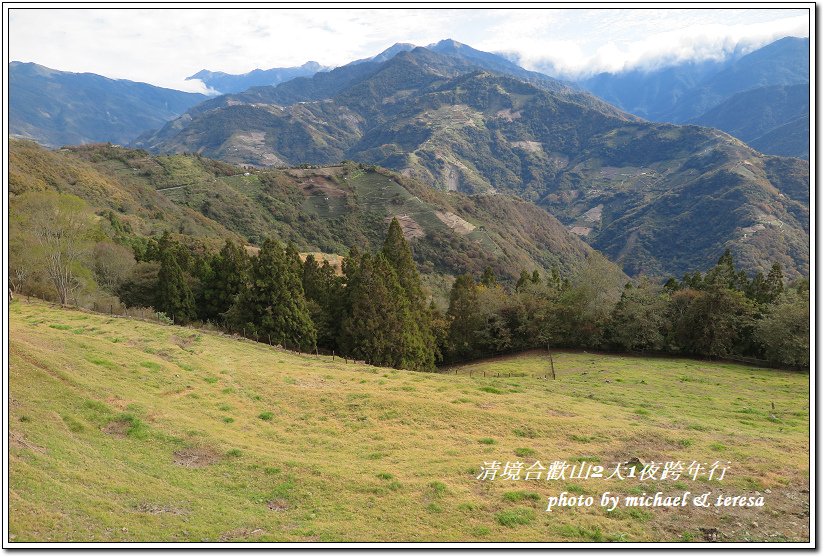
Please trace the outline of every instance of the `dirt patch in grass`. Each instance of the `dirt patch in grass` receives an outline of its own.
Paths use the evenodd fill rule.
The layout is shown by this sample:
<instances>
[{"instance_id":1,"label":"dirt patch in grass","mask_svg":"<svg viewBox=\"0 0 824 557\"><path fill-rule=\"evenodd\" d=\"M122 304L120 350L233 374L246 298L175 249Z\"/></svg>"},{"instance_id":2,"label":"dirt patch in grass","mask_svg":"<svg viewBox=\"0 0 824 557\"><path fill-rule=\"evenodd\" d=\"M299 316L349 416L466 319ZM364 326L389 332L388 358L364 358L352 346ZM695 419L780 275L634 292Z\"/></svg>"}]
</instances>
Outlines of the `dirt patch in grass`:
<instances>
[{"instance_id":1,"label":"dirt patch in grass","mask_svg":"<svg viewBox=\"0 0 824 557\"><path fill-rule=\"evenodd\" d=\"M188 338L183 338L177 335L172 335L169 340L176 345L183 349L187 348L191 346L195 343L196 335Z\"/></svg>"},{"instance_id":2,"label":"dirt patch in grass","mask_svg":"<svg viewBox=\"0 0 824 557\"><path fill-rule=\"evenodd\" d=\"M108 397L106 400L107 404L120 410L125 410L129 404L129 402L125 400L118 397Z\"/></svg>"},{"instance_id":3,"label":"dirt patch in grass","mask_svg":"<svg viewBox=\"0 0 824 557\"><path fill-rule=\"evenodd\" d=\"M10 431L9 434L10 448L27 449L45 454L46 449L27 440L23 433L15 431Z\"/></svg>"},{"instance_id":4,"label":"dirt patch in grass","mask_svg":"<svg viewBox=\"0 0 824 557\"><path fill-rule=\"evenodd\" d=\"M543 151L542 145L540 142L532 141L516 141L511 143L511 147L518 148L531 153L542 153Z\"/></svg>"},{"instance_id":5,"label":"dirt patch in grass","mask_svg":"<svg viewBox=\"0 0 824 557\"><path fill-rule=\"evenodd\" d=\"M131 426L129 422L122 420L115 420L106 425L102 430L105 434L111 435L118 438L125 438Z\"/></svg>"},{"instance_id":6,"label":"dirt patch in grass","mask_svg":"<svg viewBox=\"0 0 824 557\"><path fill-rule=\"evenodd\" d=\"M386 223L391 222L392 218L397 218L402 230L405 239L410 240L422 237L425 235L424 229L411 217L407 215L395 215L385 218Z\"/></svg>"},{"instance_id":7,"label":"dirt patch in grass","mask_svg":"<svg viewBox=\"0 0 824 557\"><path fill-rule=\"evenodd\" d=\"M226 542L236 540L240 540L256 538L263 535L267 532L261 528L238 528L222 534L219 539L220 542Z\"/></svg>"},{"instance_id":8,"label":"dirt patch in grass","mask_svg":"<svg viewBox=\"0 0 824 557\"><path fill-rule=\"evenodd\" d=\"M436 211L435 216L455 232L461 235L466 235L473 231L477 227L451 212L445 211Z\"/></svg>"},{"instance_id":9,"label":"dirt patch in grass","mask_svg":"<svg viewBox=\"0 0 824 557\"><path fill-rule=\"evenodd\" d=\"M333 197L344 197L348 194L331 180L324 176L315 175L300 181L299 186L305 195L310 196L316 196L328 198Z\"/></svg>"},{"instance_id":10,"label":"dirt patch in grass","mask_svg":"<svg viewBox=\"0 0 824 557\"><path fill-rule=\"evenodd\" d=\"M765 504L764 508L729 507L718 509L713 507L705 509L688 505L675 511L667 508L656 509L650 522L654 531L667 534L661 538L676 539L680 536L686 536L687 541L706 541L701 530L718 529L716 541L725 542L736 540L756 542L806 542L810 540L809 523L809 494L805 484L799 484L765 492L749 492L745 490L718 488L713 489L713 499L719 495L739 495L754 496L759 493L764 496Z\"/></svg>"},{"instance_id":11,"label":"dirt patch in grass","mask_svg":"<svg viewBox=\"0 0 824 557\"><path fill-rule=\"evenodd\" d=\"M176 515L176 516L188 514L188 511L170 506L158 505L147 502L140 502L135 508L136 512L156 515L167 514Z\"/></svg>"},{"instance_id":12,"label":"dirt patch in grass","mask_svg":"<svg viewBox=\"0 0 824 557\"><path fill-rule=\"evenodd\" d=\"M289 509L289 504L286 500L282 499L275 499L267 502L267 508L273 511L277 512L281 512L285 511Z\"/></svg>"},{"instance_id":13,"label":"dirt patch in grass","mask_svg":"<svg viewBox=\"0 0 824 557\"><path fill-rule=\"evenodd\" d=\"M220 453L213 449L208 447L193 447L174 452L174 463L188 468L202 468L214 464L220 460Z\"/></svg>"}]
</instances>

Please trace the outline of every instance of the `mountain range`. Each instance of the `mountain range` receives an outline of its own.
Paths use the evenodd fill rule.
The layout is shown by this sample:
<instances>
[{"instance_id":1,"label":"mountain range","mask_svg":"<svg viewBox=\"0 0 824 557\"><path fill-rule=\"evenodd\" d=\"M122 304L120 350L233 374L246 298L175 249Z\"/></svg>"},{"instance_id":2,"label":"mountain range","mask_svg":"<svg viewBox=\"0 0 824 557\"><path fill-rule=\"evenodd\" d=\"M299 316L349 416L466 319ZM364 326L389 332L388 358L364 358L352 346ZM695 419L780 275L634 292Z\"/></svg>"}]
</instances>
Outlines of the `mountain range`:
<instances>
[{"instance_id":1,"label":"mountain range","mask_svg":"<svg viewBox=\"0 0 824 557\"><path fill-rule=\"evenodd\" d=\"M737 138L697 124L725 128L765 150L779 144L782 154L794 154L803 148L797 137L810 122L801 83L769 84L770 74L788 82L802 78L803 60L777 69L771 60L792 57L802 43L794 38L728 62L697 65L639 78L660 88L635 97L630 109L649 119L670 100L668 113L683 118L721 99L720 103L691 118L689 125L648 122L585 91L581 86L523 69L505 58L448 40L423 47L400 43L375 56L271 86L259 86L190 104L181 115L161 118L154 131L143 133L131 144L158 154L194 153L236 164L262 166L331 165L346 160L383 166L437 190L496 203L512 194L544 209L569 230L622 265L627 274L677 275L711 266L724 249L730 249L746 271L766 270L777 260L793 275L809 273L809 164L800 160L764 156ZM611 100L632 90L627 80L625 90L613 83ZM192 78L227 77L204 70ZM740 84L744 91L724 84L723 75ZM18 110L11 119L25 120ZM19 81L12 80L12 97ZM43 100L30 99L35 108Z\"/></svg>"},{"instance_id":2,"label":"mountain range","mask_svg":"<svg viewBox=\"0 0 824 557\"><path fill-rule=\"evenodd\" d=\"M162 126L167 121L182 114L188 109L207 99L205 95L184 92L126 80L116 80L89 73L74 73L55 70L33 63L11 62L9 66L9 133L13 136L31 139L48 146L56 146L97 142L129 143L142 131Z\"/></svg>"},{"instance_id":3,"label":"mountain range","mask_svg":"<svg viewBox=\"0 0 824 557\"><path fill-rule=\"evenodd\" d=\"M616 262L629 274L674 275L709 266L729 247L746 270L767 270L776 259L793 273L808 273L808 164L798 160L782 160L764 156L733 137L708 128L645 122L565 83L545 77L528 82L508 72L487 69L481 62L420 47L401 51L385 61L368 61L270 87L253 88L241 94L221 96L204 102L155 133L142 136L135 144L156 152L175 153L193 152L241 164L262 165L327 164L347 159L380 164L444 190L480 194L510 193L539 205Z\"/></svg>"},{"instance_id":4,"label":"mountain range","mask_svg":"<svg viewBox=\"0 0 824 557\"><path fill-rule=\"evenodd\" d=\"M320 71L329 70L314 61L310 61L298 67L274 68L265 70L257 69L241 74L230 74L222 72L215 72L204 69L186 78L186 80L199 80L210 89L219 93L236 93L257 86L275 85L298 77L311 76Z\"/></svg>"},{"instance_id":5,"label":"mountain range","mask_svg":"<svg viewBox=\"0 0 824 557\"><path fill-rule=\"evenodd\" d=\"M638 70L619 73L603 73L578 82L586 90L627 111L653 121L677 123L695 123L718 128L747 142L759 140L758 147L764 153L809 158L809 133L803 134L804 126L794 125L779 133L775 145L765 135L799 119L810 104L800 96L803 89L809 90L809 38L786 37L745 55L736 53L720 61L686 62L651 71ZM740 128L753 125L759 127L761 133L738 135ZM776 94L776 87L797 87L792 95Z\"/></svg>"}]
</instances>

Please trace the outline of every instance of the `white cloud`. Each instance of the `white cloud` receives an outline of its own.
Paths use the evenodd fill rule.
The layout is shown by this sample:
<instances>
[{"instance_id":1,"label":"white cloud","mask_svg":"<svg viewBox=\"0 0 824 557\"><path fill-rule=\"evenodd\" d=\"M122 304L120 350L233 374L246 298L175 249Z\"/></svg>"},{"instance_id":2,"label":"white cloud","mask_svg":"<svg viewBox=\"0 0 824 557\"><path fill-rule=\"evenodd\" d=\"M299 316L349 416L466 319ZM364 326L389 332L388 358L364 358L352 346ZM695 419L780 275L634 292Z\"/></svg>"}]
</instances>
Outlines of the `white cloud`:
<instances>
[{"instance_id":1,"label":"white cloud","mask_svg":"<svg viewBox=\"0 0 824 557\"><path fill-rule=\"evenodd\" d=\"M92 72L115 78L125 78L185 90L206 92L202 82L184 79L202 69L242 74L256 68L297 66L311 59L331 67L376 54L398 41L424 45L449 37L485 51L508 52L531 70L554 68L570 75L634 67L650 67L677 60L712 57L739 44L752 49L785 35L808 36L808 10L589 9L585 10L539 9L336 9L314 10L290 9L11 9L10 13L10 60L33 61L59 70Z\"/></svg>"}]
</instances>

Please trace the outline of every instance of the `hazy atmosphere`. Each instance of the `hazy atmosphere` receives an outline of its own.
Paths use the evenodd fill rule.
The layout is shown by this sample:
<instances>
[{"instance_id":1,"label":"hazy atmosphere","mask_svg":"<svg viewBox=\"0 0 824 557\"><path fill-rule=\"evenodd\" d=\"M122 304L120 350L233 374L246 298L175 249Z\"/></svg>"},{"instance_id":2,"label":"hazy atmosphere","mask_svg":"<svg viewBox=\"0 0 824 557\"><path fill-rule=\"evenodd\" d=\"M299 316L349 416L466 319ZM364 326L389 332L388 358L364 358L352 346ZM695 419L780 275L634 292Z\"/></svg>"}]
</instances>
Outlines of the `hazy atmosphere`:
<instances>
[{"instance_id":1,"label":"hazy atmosphere","mask_svg":"<svg viewBox=\"0 0 824 557\"><path fill-rule=\"evenodd\" d=\"M10 9L10 60L33 62L67 71L90 72L188 91L206 92L202 83L184 79L202 69L240 74L258 68L298 66L311 59L325 66L336 66L373 55L399 41L423 46L448 37L485 51L505 53L525 68L573 79L601 71L656 67L677 61L711 59L739 48L746 53L784 36L809 36L808 11L796 9L737 10L669 9L658 8L597 10L581 9L332 9L328 10L238 9L169 10L165 9Z\"/></svg>"}]
</instances>

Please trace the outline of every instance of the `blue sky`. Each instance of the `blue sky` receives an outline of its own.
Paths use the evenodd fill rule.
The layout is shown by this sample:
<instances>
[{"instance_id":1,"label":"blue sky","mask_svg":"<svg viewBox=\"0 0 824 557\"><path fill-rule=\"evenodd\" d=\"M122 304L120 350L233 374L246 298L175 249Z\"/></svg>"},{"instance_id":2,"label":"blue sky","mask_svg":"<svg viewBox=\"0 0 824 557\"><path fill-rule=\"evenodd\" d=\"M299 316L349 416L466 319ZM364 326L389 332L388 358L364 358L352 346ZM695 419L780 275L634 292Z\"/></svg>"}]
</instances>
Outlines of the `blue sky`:
<instances>
[{"instance_id":1,"label":"blue sky","mask_svg":"<svg viewBox=\"0 0 824 557\"><path fill-rule=\"evenodd\" d=\"M809 36L809 4L795 4L796 9L674 9L670 7L635 9L420 9L185 9L9 9L10 60L36 62L59 70L90 72L185 90L200 90L202 83L183 80L201 69L239 73L261 68L297 66L311 59L332 67L375 54L397 42L426 45L448 37L482 50L507 53L525 67L571 78L602 71L656 67L683 60L716 58L738 47L747 52L787 35Z\"/></svg>"}]
</instances>

